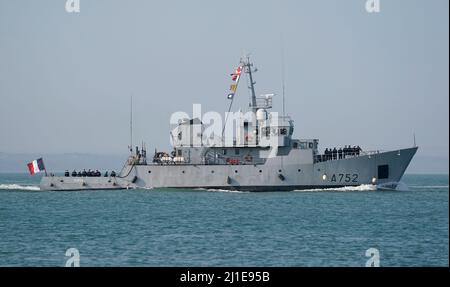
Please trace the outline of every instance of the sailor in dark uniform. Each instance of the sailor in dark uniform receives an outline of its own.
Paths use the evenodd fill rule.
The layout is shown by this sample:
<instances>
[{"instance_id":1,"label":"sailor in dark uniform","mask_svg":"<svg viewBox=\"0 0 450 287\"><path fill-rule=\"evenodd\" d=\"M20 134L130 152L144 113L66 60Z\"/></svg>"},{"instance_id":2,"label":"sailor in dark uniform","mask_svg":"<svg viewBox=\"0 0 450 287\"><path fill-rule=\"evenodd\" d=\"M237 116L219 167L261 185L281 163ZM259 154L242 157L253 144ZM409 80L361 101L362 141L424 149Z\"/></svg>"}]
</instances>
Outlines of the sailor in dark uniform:
<instances>
[{"instance_id":1,"label":"sailor in dark uniform","mask_svg":"<svg viewBox=\"0 0 450 287\"><path fill-rule=\"evenodd\" d=\"M77 176L77 172L74 170L71 175L73 176L71 177L76 177Z\"/></svg>"},{"instance_id":2,"label":"sailor in dark uniform","mask_svg":"<svg viewBox=\"0 0 450 287\"><path fill-rule=\"evenodd\" d=\"M342 148L339 148L338 153L339 160L340 159L344 158L343 157L343 152Z\"/></svg>"},{"instance_id":3,"label":"sailor in dark uniform","mask_svg":"<svg viewBox=\"0 0 450 287\"><path fill-rule=\"evenodd\" d=\"M115 171L112 171L111 173L111 177L115 177L116 175Z\"/></svg>"}]
</instances>

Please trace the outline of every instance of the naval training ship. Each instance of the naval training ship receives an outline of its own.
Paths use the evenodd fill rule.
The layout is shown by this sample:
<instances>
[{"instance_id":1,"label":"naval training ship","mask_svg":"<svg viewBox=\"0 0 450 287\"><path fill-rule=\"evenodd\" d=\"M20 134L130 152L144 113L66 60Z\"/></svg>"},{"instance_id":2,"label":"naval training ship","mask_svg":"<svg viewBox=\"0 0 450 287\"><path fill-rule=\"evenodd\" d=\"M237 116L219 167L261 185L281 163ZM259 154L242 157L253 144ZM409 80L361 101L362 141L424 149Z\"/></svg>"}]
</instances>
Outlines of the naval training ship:
<instances>
[{"instance_id":1,"label":"naval training ship","mask_svg":"<svg viewBox=\"0 0 450 287\"><path fill-rule=\"evenodd\" d=\"M391 189L395 189L418 148L414 147L390 151L365 151L359 147L350 147L327 149L323 153L319 152L319 139L293 139L294 123L290 117L271 112L273 94L256 96L253 74L256 70L248 57L241 61L232 78L231 92L228 96L232 104L241 73L247 74L250 93L249 111L253 118L241 119L230 139L223 139L227 118L221 136L213 135L204 140L205 124L198 118L187 118L180 120L171 132L173 150L169 152L155 152L151 160L147 161L147 152L145 147L130 149L131 153L120 172L102 175L98 173L88 176L76 172L62 176L48 175L43 176L40 185L41 190L84 190L146 188L167 188L237 190L242 191L288 191L309 189L334 188L349 186L372 185Z\"/></svg>"}]
</instances>

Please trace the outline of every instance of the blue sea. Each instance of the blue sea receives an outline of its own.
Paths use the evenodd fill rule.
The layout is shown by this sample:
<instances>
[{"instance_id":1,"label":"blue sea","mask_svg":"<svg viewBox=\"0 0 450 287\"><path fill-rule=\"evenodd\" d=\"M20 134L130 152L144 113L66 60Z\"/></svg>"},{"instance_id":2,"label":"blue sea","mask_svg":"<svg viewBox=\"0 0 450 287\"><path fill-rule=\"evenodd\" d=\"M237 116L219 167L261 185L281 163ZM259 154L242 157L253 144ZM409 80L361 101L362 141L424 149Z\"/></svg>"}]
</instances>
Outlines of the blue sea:
<instances>
[{"instance_id":1,"label":"blue sea","mask_svg":"<svg viewBox=\"0 0 450 287\"><path fill-rule=\"evenodd\" d=\"M68 259L66 252L70 247L79 250L80 266L364 266L370 258L366 256L366 249L377 248L380 266L449 266L449 175L405 175L399 191L378 191L368 186L330 190L315 190L292 192L249 193L214 190L186 190L148 189L105 191L55 192L40 191L37 185L40 178L22 174L0 174L0 266L65 266Z\"/></svg>"}]
</instances>

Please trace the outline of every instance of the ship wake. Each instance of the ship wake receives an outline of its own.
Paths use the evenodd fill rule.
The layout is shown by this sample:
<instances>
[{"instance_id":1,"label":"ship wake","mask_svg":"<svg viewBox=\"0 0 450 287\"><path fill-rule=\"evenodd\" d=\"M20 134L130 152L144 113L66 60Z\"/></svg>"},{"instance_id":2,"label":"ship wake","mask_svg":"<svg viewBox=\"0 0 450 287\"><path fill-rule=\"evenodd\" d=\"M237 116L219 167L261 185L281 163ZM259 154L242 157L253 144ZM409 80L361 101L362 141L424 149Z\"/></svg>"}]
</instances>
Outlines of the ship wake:
<instances>
[{"instance_id":1,"label":"ship wake","mask_svg":"<svg viewBox=\"0 0 450 287\"><path fill-rule=\"evenodd\" d=\"M334 192L338 192L367 191L374 191L378 190L376 185L366 184L367 185L353 186L348 186L336 188L320 188L314 189L296 190L293 191L297 192L316 192L325 191L330 192L330 191Z\"/></svg>"},{"instance_id":2,"label":"ship wake","mask_svg":"<svg viewBox=\"0 0 450 287\"><path fill-rule=\"evenodd\" d=\"M0 184L0 190L15 190L32 191L38 191L40 190L39 186L28 185L10 184Z\"/></svg>"},{"instance_id":3,"label":"ship wake","mask_svg":"<svg viewBox=\"0 0 450 287\"><path fill-rule=\"evenodd\" d=\"M377 185L367 184L356 186L348 186L337 188L321 188L315 189L295 190L296 191L306 191L310 192L313 191L344 192L367 191L410 191L409 186L402 182L391 182L389 183L381 184Z\"/></svg>"},{"instance_id":4,"label":"ship wake","mask_svg":"<svg viewBox=\"0 0 450 287\"><path fill-rule=\"evenodd\" d=\"M248 191L234 190L221 189L207 188L195 188L195 190L211 192L216 192L233 193L248 193Z\"/></svg>"}]
</instances>

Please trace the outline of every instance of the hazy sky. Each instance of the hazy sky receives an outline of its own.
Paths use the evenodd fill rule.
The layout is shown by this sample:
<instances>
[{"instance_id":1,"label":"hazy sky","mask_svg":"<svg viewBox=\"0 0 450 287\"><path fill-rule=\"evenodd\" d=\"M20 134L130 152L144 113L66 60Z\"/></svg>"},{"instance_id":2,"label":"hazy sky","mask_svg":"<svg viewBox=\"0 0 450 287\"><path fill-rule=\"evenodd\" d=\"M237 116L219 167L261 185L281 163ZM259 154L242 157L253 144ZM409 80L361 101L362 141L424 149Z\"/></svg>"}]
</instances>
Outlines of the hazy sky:
<instances>
[{"instance_id":1,"label":"hazy sky","mask_svg":"<svg viewBox=\"0 0 450 287\"><path fill-rule=\"evenodd\" d=\"M371 15L365 11L365 0L215 1L81 0L81 14L70 14L65 11L65 0L0 0L0 152L65 152L126 153L129 137L129 103L131 94L134 100L134 142L145 140L150 148L169 149L169 119L172 112L181 111L192 112L192 103L202 103L204 111L214 110L225 113L229 102L226 98L232 72L244 51L250 53L259 71L255 75L257 93L281 93L281 54L284 49L287 111L296 122L295 138L319 138L321 148L353 144L368 149L393 149L412 146L414 132L422 155L448 155L449 143L449 0L381 0L381 13ZM247 105L248 93L244 85L240 85L235 107ZM275 99L276 109L281 110L281 95Z\"/></svg>"}]
</instances>

